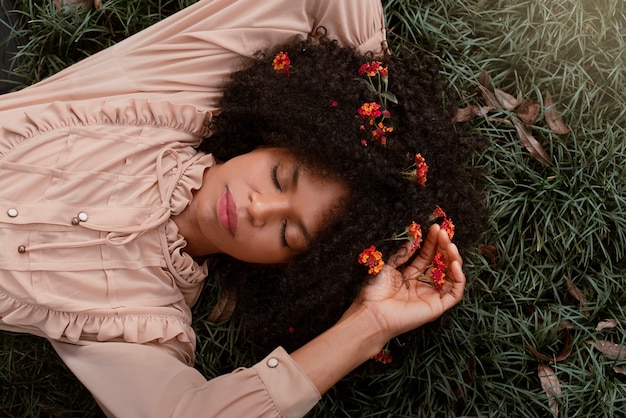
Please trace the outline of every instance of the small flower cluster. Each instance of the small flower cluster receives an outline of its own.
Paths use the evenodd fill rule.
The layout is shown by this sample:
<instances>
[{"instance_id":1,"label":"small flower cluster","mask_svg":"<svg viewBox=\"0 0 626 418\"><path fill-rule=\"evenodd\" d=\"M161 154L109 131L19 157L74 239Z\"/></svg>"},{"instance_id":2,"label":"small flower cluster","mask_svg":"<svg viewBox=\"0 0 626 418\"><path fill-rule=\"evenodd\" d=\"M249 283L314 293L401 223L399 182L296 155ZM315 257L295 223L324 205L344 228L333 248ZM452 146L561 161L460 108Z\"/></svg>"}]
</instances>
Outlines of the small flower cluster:
<instances>
[{"instance_id":1,"label":"small flower cluster","mask_svg":"<svg viewBox=\"0 0 626 418\"><path fill-rule=\"evenodd\" d=\"M278 74L282 74L286 76L290 76L291 74L290 66L291 62L289 58L287 53L280 51L274 58L272 64L273 68Z\"/></svg>"},{"instance_id":2,"label":"small flower cluster","mask_svg":"<svg viewBox=\"0 0 626 418\"><path fill-rule=\"evenodd\" d=\"M393 358L392 358L390 350L386 348L384 348L373 358L374 360L383 364L388 364L392 362Z\"/></svg>"},{"instance_id":3,"label":"small flower cluster","mask_svg":"<svg viewBox=\"0 0 626 418\"><path fill-rule=\"evenodd\" d=\"M373 245L363 251L359 254L358 263L365 265L369 268L368 273L372 275L376 275L383 269L384 263L381 252L376 250L376 247Z\"/></svg>"},{"instance_id":4,"label":"small flower cluster","mask_svg":"<svg viewBox=\"0 0 626 418\"><path fill-rule=\"evenodd\" d=\"M361 66L358 71L359 76L366 77L366 81L368 88L378 96L378 102L369 102L363 103L357 111L359 117L365 121L360 127L360 131L371 132L371 138L361 138L361 144L366 147L371 139L385 146L388 139L388 135L394 131L393 127L386 125L385 120L391 117L390 113L387 109L387 100L397 103L397 99L392 93L388 91L388 68L383 66L380 61L372 61Z\"/></svg>"},{"instance_id":5,"label":"small flower cluster","mask_svg":"<svg viewBox=\"0 0 626 418\"><path fill-rule=\"evenodd\" d=\"M455 226L451 219L446 215L445 211L438 206L437 206L433 212L432 216L433 220L439 219L440 218L444 218L440 225L441 229L446 231L450 240L454 238Z\"/></svg>"},{"instance_id":6,"label":"small flower cluster","mask_svg":"<svg viewBox=\"0 0 626 418\"><path fill-rule=\"evenodd\" d=\"M418 185L425 187L427 179L427 175L429 167L426 162L423 156L419 153L416 153L414 160L414 164L406 171L402 174L408 179Z\"/></svg>"},{"instance_id":7,"label":"small flower cluster","mask_svg":"<svg viewBox=\"0 0 626 418\"><path fill-rule=\"evenodd\" d=\"M437 252L433 260L433 264L431 268L432 284L436 290L441 291L443 287L446 282L446 264L445 259L441 253Z\"/></svg>"}]
</instances>

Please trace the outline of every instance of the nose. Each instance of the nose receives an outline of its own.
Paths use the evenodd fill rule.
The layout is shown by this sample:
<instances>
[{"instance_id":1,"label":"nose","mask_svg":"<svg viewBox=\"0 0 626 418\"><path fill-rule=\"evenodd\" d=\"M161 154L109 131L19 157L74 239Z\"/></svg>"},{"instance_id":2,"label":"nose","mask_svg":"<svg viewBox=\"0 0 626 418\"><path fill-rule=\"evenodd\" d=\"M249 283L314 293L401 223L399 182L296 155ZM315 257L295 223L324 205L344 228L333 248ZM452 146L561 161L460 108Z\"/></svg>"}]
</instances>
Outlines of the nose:
<instances>
[{"instance_id":1,"label":"nose","mask_svg":"<svg viewBox=\"0 0 626 418\"><path fill-rule=\"evenodd\" d=\"M287 198L280 194L263 194L256 192L252 192L250 195L250 202L248 208L248 212L253 226L260 227L272 220L281 219L288 215L289 207L289 202Z\"/></svg>"}]
</instances>

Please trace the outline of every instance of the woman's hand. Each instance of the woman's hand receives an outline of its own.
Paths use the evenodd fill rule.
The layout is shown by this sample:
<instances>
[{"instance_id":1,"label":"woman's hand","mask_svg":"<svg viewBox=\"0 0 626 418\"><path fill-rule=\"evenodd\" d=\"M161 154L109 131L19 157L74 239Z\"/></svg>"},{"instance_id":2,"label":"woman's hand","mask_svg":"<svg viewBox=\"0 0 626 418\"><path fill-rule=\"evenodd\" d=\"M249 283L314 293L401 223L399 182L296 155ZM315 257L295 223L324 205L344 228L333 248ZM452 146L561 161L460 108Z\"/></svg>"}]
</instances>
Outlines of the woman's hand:
<instances>
[{"instance_id":1,"label":"woman's hand","mask_svg":"<svg viewBox=\"0 0 626 418\"><path fill-rule=\"evenodd\" d=\"M455 245L451 243L446 232L436 224L431 227L419 254L410 264L404 266L414 253L411 241L390 257L379 274L361 291L360 295L346 314L369 311L380 328L380 332L387 340L432 321L436 319L462 299L465 285L465 276L461 268L463 262ZM432 284L420 280L432 280L429 274L435 256L439 251L446 259L446 283L441 291L436 289Z\"/></svg>"},{"instance_id":2,"label":"woman's hand","mask_svg":"<svg viewBox=\"0 0 626 418\"><path fill-rule=\"evenodd\" d=\"M439 225L433 225L430 229L419 255L409 264L404 266L413 254L412 243L408 243L389 259L377 276L363 290L338 323L316 338L291 354L293 358L322 394L340 379L360 364L376 355L391 338L434 320L462 299L465 283L465 277L461 269L462 260L455 245L451 243L445 231L440 230ZM449 285L441 292L428 283L417 280L418 277L428 278L430 267L438 251L443 255L447 264L446 279Z\"/></svg>"}]
</instances>

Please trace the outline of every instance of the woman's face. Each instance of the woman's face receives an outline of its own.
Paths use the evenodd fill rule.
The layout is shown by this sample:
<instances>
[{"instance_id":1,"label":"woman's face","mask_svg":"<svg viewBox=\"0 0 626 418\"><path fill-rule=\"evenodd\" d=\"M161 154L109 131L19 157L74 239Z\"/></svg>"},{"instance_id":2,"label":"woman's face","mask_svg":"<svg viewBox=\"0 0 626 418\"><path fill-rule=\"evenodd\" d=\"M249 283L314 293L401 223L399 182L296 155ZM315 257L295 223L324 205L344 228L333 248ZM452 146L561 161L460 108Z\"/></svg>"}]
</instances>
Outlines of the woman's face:
<instances>
[{"instance_id":1,"label":"woman's face","mask_svg":"<svg viewBox=\"0 0 626 418\"><path fill-rule=\"evenodd\" d=\"M317 176L298 163L291 154L281 148L261 148L205 170L202 188L196 192L191 203L182 214L174 219L188 243L186 251L194 256L223 253L243 261L254 263L284 263L297 253L307 248L311 241L328 220L337 214L347 194L347 188L340 182Z\"/></svg>"}]
</instances>

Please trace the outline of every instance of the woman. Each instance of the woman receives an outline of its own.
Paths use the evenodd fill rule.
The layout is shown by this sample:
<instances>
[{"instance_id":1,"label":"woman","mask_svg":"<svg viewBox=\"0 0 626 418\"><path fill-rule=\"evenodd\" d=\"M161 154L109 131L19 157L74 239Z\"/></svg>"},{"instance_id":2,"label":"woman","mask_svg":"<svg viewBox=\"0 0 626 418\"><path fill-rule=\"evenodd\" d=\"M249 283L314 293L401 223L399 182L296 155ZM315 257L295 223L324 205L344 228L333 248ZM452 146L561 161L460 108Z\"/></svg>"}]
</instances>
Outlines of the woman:
<instances>
[{"instance_id":1,"label":"woman","mask_svg":"<svg viewBox=\"0 0 626 418\"><path fill-rule=\"evenodd\" d=\"M417 235L405 244L390 240L414 220L426 225L435 203L477 202L472 192L443 190L446 180L462 178L455 166L468 150L443 152L450 144L433 142L429 186L401 183L402 169L412 175L406 152L416 153L417 137L426 151L429 135L451 139L451 132L439 133L448 115L436 109L416 120L410 99L426 96L412 91L409 72L390 66L389 89L398 84L404 91L392 91L378 83L382 96L358 86L359 65L375 62L326 40L287 43L290 60L278 50L260 58L252 68L239 73L218 105L225 81L242 60L271 45L282 44L297 35L305 36L322 26L342 43L378 53L384 40L381 7L377 2L283 1L256 3L217 0L201 2L165 21L30 88L3 97L0 106L1 198L7 215L2 221L2 283L0 287L0 329L37 334L49 339L61 357L111 416L302 416L328 388L355 367L378 353L390 338L435 319L462 298L464 282L460 256L447 231L432 225L415 260L404 266L418 246ZM192 368L195 337L190 325L190 312L215 254L227 254L248 264L230 267L242 313L255 326L254 288L268 287L258 304L267 308L286 294L294 297L267 315L281 325L288 315L295 323L295 340L327 330L288 355L280 346L255 366L208 381ZM320 105L306 105L311 92L295 98L299 79L307 78L324 55L347 67L330 71L340 76L327 85L329 91L342 92L340 97L322 97L329 130L304 111L290 107L252 117L253 108L276 110L281 98L317 111ZM441 291L419 280L434 280L428 274L437 253L445 258L448 288ZM385 260L367 267L358 264L359 252L371 243L384 250ZM416 90L432 85L426 108L439 109L438 88L425 70ZM357 185L358 167L374 167L382 165L367 191ZM253 92L247 80L260 78L255 86L285 89L281 96ZM382 105L381 115L357 113L354 103ZM467 226L473 221L458 210L460 203L450 213ZM273 342L288 326L271 335L264 326L256 328ZM306 331L300 325L312 310L317 314ZM381 206L370 214L353 212L374 203ZM208 136L202 148L227 162L216 164L215 156L195 149ZM355 218L373 226L354 231ZM315 131L317 139L306 146L306 134ZM300 115L296 122L281 119L288 114ZM286 283L286 277L300 277L300 283ZM309 294L321 282L326 290ZM307 276L294 266L308 266ZM328 154L335 156L333 163L323 161ZM407 196L398 197L397 190L406 190ZM327 150L319 146L328 137Z\"/></svg>"}]
</instances>

